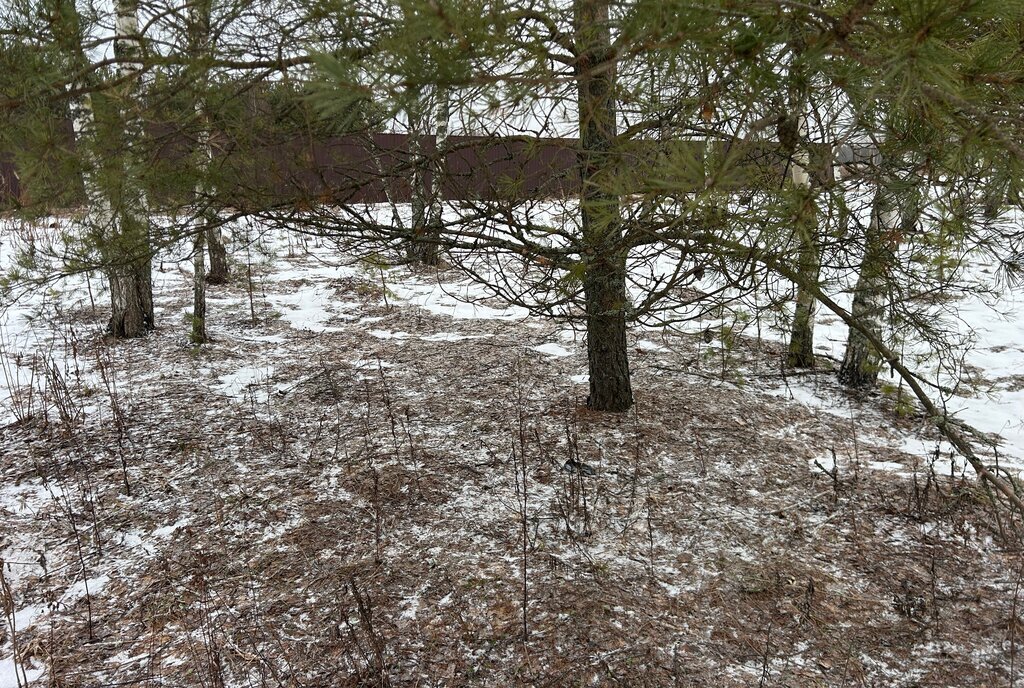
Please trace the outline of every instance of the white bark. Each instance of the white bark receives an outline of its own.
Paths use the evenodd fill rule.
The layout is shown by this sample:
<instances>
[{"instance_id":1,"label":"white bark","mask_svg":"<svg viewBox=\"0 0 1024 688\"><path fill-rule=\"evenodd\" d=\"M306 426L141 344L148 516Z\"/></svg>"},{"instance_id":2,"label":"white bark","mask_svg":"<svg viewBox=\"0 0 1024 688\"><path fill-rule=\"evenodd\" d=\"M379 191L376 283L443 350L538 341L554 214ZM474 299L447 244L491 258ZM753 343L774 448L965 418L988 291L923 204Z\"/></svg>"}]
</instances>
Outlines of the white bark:
<instances>
[{"instance_id":1,"label":"white bark","mask_svg":"<svg viewBox=\"0 0 1024 688\"><path fill-rule=\"evenodd\" d=\"M82 171L84 188L87 200L86 217L87 224L94 225L106 234L113 222L113 214L109 198L100 188L96 175L98 162L91 146L95 133L95 117L90 93L85 94L71 100L71 117L74 137L79 154L84 163ZM69 89L77 88L81 84L70 84Z\"/></svg>"},{"instance_id":2,"label":"white bark","mask_svg":"<svg viewBox=\"0 0 1024 688\"><path fill-rule=\"evenodd\" d=\"M130 183L130 168L126 167L121 175L103 175L101 162L94 153L97 130L92 100L88 90L90 77L86 76L69 87L84 94L71 100L71 115L76 143L83 162L83 179L87 200L86 223L92 230L110 285L112 313L108 328L116 336L132 337L143 334L153 327L153 313L150 260L145 211L140 206L137 186ZM84 49L81 22L74 0L59 0L51 16L53 34L71 69L82 74L89 74L89 61ZM139 57L139 41L134 2L118 2L117 7L117 34L114 47L116 57ZM128 94L122 94L122 114L126 125L122 143L134 139L124 106L125 96L134 94L136 79L128 78ZM130 77L140 71L137 61L118 66L118 77Z\"/></svg>"},{"instance_id":3,"label":"white bark","mask_svg":"<svg viewBox=\"0 0 1024 688\"><path fill-rule=\"evenodd\" d=\"M119 95L121 122L123 129L121 159L122 171L115 194L116 203L113 209L116 219L114 229L118 254L107 256L113 310L109 329L115 336L133 337L143 335L154 326L148 213L143 192L135 176L137 147L142 136L142 123L138 114L141 62L141 37L138 32L137 0L117 0L115 7L116 17L115 56L119 59L118 72L124 83Z\"/></svg>"},{"instance_id":4,"label":"white bark","mask_svg":"<svg viewBox=\"0 0 1024 688\"><path fill-rule=\"evenodd\" d=\"M789 160L792 184L799 190L796 233L799 243L799 270L809 282L817 284L820 268L816 232L817 212L811 190L811 180L807 168L809 164L809 153L805 144L808 134L806 117L802 113L798 117L797 132L798 142ZM791 367L814 367L813 338L816 301L813 292L801 284L797 291L793 326L789 348L788 362Z\"/></svg>"},{"instance_id":5,"label":"white bark","mask_svg":"<svg viewBox=\"0 0 1024 688\"><path fill-rule=\"evenodd\" d=\"M430 209L428 215L428 224L435 233L439 232L443 221L443 183L446 170L445 157L449 127L450 109L450 94L446 88L435 88L435 155L433 169L433 181L430 193Z\"/></svg>"},{"instance_id":6,"label":"white bark","mask_svg":"<svg viewBox=\"0 0 1024 688\"><path fill-rule=\"evenodd\" d=\"M901 205L884 185L875 191L870 222L865 235L865 246L850 314L865 327L874 339L882 340L884 326L883 317L886 305L888 270L896 247L895 240L904 221L912 218L906 218L900 209ZM871 344L868 336L851 327L843 360L839 373L839 380L850 387L869 387L875 384L881 364L881 356Z\"/></svg>"},{"instance_id":7,"label":"white bark","mask_svg":"<svg viewBox=\"0 0 1024 688\"><path fill-rule=\"evenodd\" d=\"M210 125L204 93L207 81L207 74L196 75L195 114L200 127L198 136L197 165L199 175L194 189L195 201L193 213L198 225L193 228L193 312L190 339L195 344L202 344L208 341L206 322L206 272L205 255L209 225L216 219L210 211L208 176L213 157L210 142ZM209 52L211 11L211 2L204 0L193 5L191 10L192 50L194 60L203 57Z\"/></svg>"}]
</instances>

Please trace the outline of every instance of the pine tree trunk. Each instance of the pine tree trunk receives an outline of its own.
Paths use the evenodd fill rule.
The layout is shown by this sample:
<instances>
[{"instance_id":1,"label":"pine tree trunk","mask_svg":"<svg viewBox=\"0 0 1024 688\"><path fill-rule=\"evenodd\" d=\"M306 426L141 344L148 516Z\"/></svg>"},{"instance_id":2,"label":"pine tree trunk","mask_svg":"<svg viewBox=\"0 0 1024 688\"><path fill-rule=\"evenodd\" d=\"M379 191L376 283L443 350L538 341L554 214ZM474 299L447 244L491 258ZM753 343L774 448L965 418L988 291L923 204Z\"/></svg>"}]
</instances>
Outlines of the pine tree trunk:
<instances>
[{"instance_id":1,"label":"pine tree trunk","mask_svg":"<svg viewBox=\"0 0 1024 688\"><path fill-rule=\"evenodd\" d=\"M428 128L429 96L417 88L412 97L412 102L407 113L409 120L409 139L410 159L412 166L412 239L408 246L407 257L414 264L437 266L439 254L436 238L433 234L430 222L430 212L434 194L433 187L434 180L428 156L424 150L424 142Z\"/></svg>"},{"instance_id":2,"label":"pine tree trunk","mask_svg":"<svg viewBox=\"0 0 1024 688\"><path fill-rule=\"evenodd\" d=\"M633 404L626 338L627 330L623 307L626 301L624 260L611 260L600 266L592 266L587 270L584 280L584 292L586 307L588 368L590 376L590 393L588 405L595 410L620 412L628 410Z\"/></svg>"},{"instance_id":3,"label":"pine tree trunk","mask_svg":"<svg viewBox=\"0 0 1024 688\"><path fill-rule=\"evenodd\" d=\"M616 135L615 72L607 63L612 57L609 18L609 3L605 0L574 0L574 11L577 55L578 101L580 129L580 164L582 188L580 201L584 268L583 284L587 325L587 343L590 384L589 406L595 410L620 412L628 410L633 404L626 340L626 250L622 245L622 222L618 196L606 189L615 173L612 151Z\"/></svg>"},{"instance_id":4,"label":"pine tree trunk","mask_svg":"<svg viewBox=\"0 0 1024 688\"><path fill-rule=\"evenodd\" d=\"M897 232L900 218L888 193L881 189L876 192L871 217L865 238L865 248L854 296L851 313L854 319L864 324L875 337L882 338L883 328L882 317L885 309L886 277L895 249L891 239ZM848 335L847 346L838 376L842 383L853 388L873 387L877 380L881 359L878 353L861 332L851 328Z\"/></svg>"}]
</instances>

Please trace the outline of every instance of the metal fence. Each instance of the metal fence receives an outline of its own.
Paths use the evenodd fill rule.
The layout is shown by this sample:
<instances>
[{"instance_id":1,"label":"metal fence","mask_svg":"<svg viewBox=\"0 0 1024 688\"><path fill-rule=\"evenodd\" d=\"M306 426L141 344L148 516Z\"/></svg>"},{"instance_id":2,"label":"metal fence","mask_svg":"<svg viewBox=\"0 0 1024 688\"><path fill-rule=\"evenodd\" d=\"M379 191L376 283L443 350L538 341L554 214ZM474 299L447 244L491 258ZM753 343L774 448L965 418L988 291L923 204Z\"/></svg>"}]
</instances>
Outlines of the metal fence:
<instances>
[{"instance_id":1,"label":"metal fence","mask_svg":"<svg viewBox=\"0 0 1024 688\"><path fill-rule=\"evenodd\" d=\"M448 136L440 154L435 136L422 136L415 142L406 134L369 133L327 138L296 136L272 143L244 144L213 136L218 195L224 203L238 207L264 207L283 204L410 202L412 196L416 165L425 188L436 188L445 200L507 200L576 195L580 187L579 143L571 138ZM684 192L703 186L704 141L650 141L636 141L610 159L623 193L641 192L654 187ZM730 173L722 177L730 187L757 185L756 176L780 177L788 166L773 143L746 143L717 146L716 158L729 159ZM194 145L184 134L166 128L150 130L151 158L160 163L165 172L195 164ZM0 203L9 206L51 202L55 194L34 192L31 181L19 176L12 154L0 153ZM812 167L819 178L831 176L831 154L821 146ZM188 202L164 190L164 203ZM79 180L64 180L65 187L80 187Z\"/></svg>"}]
</instances>

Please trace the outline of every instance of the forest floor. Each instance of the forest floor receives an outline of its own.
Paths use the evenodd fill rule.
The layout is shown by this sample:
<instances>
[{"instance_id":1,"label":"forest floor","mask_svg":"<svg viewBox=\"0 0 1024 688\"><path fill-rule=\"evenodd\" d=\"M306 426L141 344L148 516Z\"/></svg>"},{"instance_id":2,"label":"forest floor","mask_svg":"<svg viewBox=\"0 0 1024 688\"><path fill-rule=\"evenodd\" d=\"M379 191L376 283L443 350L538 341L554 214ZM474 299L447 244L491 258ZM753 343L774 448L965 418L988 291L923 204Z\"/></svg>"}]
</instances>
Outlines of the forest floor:
<instances>
[{"instance_id":1,"label":"forest floor","mask_svg":"<svg viewBox=\"0 0 1024 688\"><path fill-rule=\"evenodd\" d=\"M104 336L104 308L92 308L83 286L37 299L30 328L9 314L4 346L8 423L0 431L1 687L30 679L33 686L571 686L1024 686L1024 568L1018 527L913 414L897 416L890 396L847 397L829 372L784 375L778 344L739 337L728 348L695 335L636 332L630 342L637 407L623 416L587 411L583 339L560 323L532 318L496 304L462 304L444 294L434 274L346 265L329 249L291 243L255 266L251 292L244 262L228 285L209 287L211 344L193 348L186 341L191 275L172 262L157 268L158 329L146 339L115 343Z\"/></svg>"}]
</instances>

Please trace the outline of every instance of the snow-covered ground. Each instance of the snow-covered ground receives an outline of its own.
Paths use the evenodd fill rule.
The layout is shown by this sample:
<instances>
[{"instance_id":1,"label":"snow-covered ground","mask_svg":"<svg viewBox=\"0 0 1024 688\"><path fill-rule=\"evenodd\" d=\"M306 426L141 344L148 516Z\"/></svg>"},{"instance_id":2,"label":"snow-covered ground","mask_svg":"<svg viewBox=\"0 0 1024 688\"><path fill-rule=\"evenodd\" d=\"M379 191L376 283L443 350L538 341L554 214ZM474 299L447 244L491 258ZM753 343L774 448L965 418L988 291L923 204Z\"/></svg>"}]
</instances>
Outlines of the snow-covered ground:
<instances>
[{"instance_id":1,"label":"snow-covered ground","mask_svg":"<svg viewBox=\"0 0 1024 688\"><path fill-rule=\"evenodd\" d=\"M395 671L408 679L445 675L448 684L498 685L531 666L512 641L525 613L540 660L584 684L640 666L663 680L686 662L722 685L748 685L766 674L798 686L839 681L843 662L879 685L907 685L914 679L950 682L964 664L1001 681L1008 651L996 625L1013 582L976 512L951 518L917 490L919 481L965 470L923 425L894 417L884 403L852 401L827 375L783 376L771 360L781 335L764 326L762 343L743 337L728 350L690 334L637 328L629 340L640 405L631 416L612 420L577 408L588 390L582 333L563 322L549 322L503 304L468 279L360 263L325 243L268 236L234 259L254 261L252 300L244 277L209 292L211 346L186 345L190 271L179 254L156 265L157 334L120 345L102 340L104 295L98 278L76 277L13 304L0 321L3 360L0 513L12 525L0 538L14 610L0 645L0 687L15 686L12 627L35 648L18 664L32 681L57 670L44 651L89 665L87 684L147 675L209 683L213 650L234 673L226 685L244 685L244 671L313 671L327 657L354 672L349 655L309 657L302 646L344 648L354 634L364 648L379 634ZM1008 294L1000 305L1011 317L999 321L979 302L963 302L960 314L982 334L966 360L994 383L990 394L953 398L967 422L1004 436L1003 456L1024 468L1021 392L1014 387L1024 316L1020 301ZM817 339L820 352L840 357L846 331L835 320L822 316ZM914 636L916 596L928 594L939 640ZM372 593L374 627L357 607L343 608L357 582ZM81 643L88 600L94 604L97 644ZM524 440L529 464L521 479L509 452ZM430 648L444 648L452 667L429 667ZM526 513L528 553L521 551L519 509ZM590 466L596 476L565 467L567 458ZM978 601L968 599L975 578L985 575ZM129 626L140 613L159 631ZM517 608L524 570L530 599ZM26 417L45 413L51 422L45 429ZM95 534L69 536L69 523ZM70 542L84 542L81 559Z\"/></svg>"}]
</instances>

